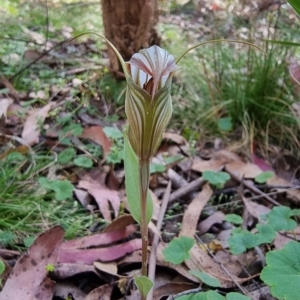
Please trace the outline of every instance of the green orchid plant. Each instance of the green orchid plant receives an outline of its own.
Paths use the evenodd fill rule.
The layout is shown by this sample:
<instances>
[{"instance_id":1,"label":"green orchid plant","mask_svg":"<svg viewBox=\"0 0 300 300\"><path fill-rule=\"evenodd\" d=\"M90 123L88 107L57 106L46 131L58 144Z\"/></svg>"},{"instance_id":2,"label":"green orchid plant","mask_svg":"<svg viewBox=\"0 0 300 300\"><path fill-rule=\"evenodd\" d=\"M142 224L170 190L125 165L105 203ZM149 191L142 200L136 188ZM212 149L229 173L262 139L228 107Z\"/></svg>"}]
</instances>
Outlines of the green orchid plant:
<instances>
[{"instance_id":1,"label":"green orchid plant","mask_svg":"<svg viewBox=\"0 0 300 300\"><path fill-rule=\"evenodd\" d=\"M147 277L148 225L152 218L153 208L152 200L149 191L150 165L151 159L155 154L161 142L163 135L172 115L172 104L170 92L172 79L175 73L178 69L178 63L184 55L193 49L209 43L223 42L221 41L240 43L253 46L264 52L260 48L247 42L223 40L214 40L201 43L190 48L180 55L177 60L165 50L157 46L144 49L133 55L129 62L125 62L118 51L111 42L101 35L95 34L106 41L116 54L120 62L127 82L127 86L125 102L125 110L128 121L128 125L124 130L124 153L125 177L126 191L130 212L133 217L139 224L141 229L142 243L142 276L135 276L135 282L139 290L140 294L142 300L146 299L149 292L153 286L153 282Z\"/></svg>"}]
</instances>

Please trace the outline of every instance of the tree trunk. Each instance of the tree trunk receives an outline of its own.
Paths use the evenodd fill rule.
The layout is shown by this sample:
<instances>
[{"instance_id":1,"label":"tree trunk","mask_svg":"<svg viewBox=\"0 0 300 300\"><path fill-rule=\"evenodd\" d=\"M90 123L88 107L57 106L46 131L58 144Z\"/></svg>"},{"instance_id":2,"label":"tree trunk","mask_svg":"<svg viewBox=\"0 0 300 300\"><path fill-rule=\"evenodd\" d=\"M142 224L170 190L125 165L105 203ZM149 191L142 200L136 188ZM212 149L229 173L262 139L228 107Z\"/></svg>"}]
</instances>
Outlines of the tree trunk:
<instances>
[{"instance_id":1,"label":"tree trunk","mask_svg":"<svg viewBox=\"0 0 300 300\"><path fill-rule=\"evenodd\" d=\"M134 53L138 52L140 49L149 47L154 44L158 45L160 42L160 38L155 28L158 20L158 9L157 0L101 0L104 27L105 31L105 36L109 41L113 43L120 53L125 61L128 61ZM108 56L110 60L112 71L117 74L121 67L116 56L110 47L108 47Z\"/></svg>"}]
</instances>

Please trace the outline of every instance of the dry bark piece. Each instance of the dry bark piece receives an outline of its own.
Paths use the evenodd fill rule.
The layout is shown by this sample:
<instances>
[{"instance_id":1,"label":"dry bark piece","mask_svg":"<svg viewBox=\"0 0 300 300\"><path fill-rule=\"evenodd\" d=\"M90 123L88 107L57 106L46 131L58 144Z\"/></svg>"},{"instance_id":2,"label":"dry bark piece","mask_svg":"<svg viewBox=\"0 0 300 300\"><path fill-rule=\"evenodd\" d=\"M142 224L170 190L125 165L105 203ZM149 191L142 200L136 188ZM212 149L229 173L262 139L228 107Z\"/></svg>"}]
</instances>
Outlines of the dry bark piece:
<instances>
[{"instance_id":1,"label":"dry bark piece","mask_svg":"<svg viewBox=\"0 0 300 300\"><path fill-rule=\"evenodd\" d=\"M210 188L209 184L205 184L202 189L202 190L192 201L189 205L184 214L182 222L182 227L179 236L185 236L194 237L200 215L203 209L211 197L213 193L212 189Z\"/></svg>"},{"instance_id":2,"label":"dry bark piece","mask_svg":"<svg viewBox=\"0 0 300 300\"><path fill-rule=\"evenodd\" d=\"M127 277L125 276L119 275L118 272L117 264L114 262L105 263L99 262L94 262L94 267L101 271L111 275L116 276L120 278Z\"/></svg>"},{"instance_id":3,"label":"dry bark piece","mask_svg":"<svg viewBox=\"0 0 300 300\"><path fill-rule=\"evenodd\" d=\"M207 218L201 222L198 226L198 228L199 234L203 234L207 232L214 224L221 224L225 219L225 215L223 212L219 211L217 211Z\"/></svg>"},{"instance_id":4,"label":"dry bark piece","mask_svg":"<svg viewBox=\"0 0 300 300\"><path fill-rule=\"evenodd\" d=\"M54 292L54 282L47 278L48 272L45 267L49 264L55 265L56 264L59 252L59 248L64 236L64 232L61 226L57 226L51 229L50 229L38 236L33 244L29 249L27 254L25 254L18 260L1 293L0 300L7 300L15 299L30 300L40 299L44 300L51 300Z\"/></svg>"},{"instance_id":5,"label":"dry bark piece","mask_svg":"<svg viewBox=\"0 0 300 300\"><path fill-rule=\"evenodd\" d=\"M88 272L92 272L98 275L96 271L95 267L88 265L72 263L60 263L55 265L55 269L54 270L51 274L51 278L53 278L56 280L63 280L72 276L79 274Z\"/></svg>"},{"instance_id":6,"label":"dry bark piece","mask_svg":"<svg viewBox=\"0 0 300 300\"><path fill-rule=\"evenodd\" d=\"M102 233L106 233L124 229L126 227L135 223L135 221L131 214L125 214L115 219L106 227L104 229L102 232Z\"/></svg>"},{"instance_id":7,"label":"dry bark piece","mask_svg":"<svg viewBox=\"0 0 300 300\"><path fill-rule=\"evenodd\" d=\"M229 173L234 173L238 176L242 178L250 178L252 179L262 173L262 171L257 165L249 163L244 163L240 161L233 161L233 162L226 164L226 171L227 169Z\"/></svg>"}]
</instances>

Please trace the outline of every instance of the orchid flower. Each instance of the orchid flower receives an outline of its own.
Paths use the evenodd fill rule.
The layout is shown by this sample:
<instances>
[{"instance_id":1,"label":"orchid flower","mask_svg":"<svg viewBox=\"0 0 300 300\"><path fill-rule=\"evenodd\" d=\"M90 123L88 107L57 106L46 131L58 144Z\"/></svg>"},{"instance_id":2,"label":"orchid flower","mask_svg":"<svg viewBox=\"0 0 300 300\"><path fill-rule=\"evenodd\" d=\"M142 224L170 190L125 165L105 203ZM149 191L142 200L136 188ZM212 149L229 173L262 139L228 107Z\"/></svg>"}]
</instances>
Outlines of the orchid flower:
<instances>
[{"instance_id":1,"label":"orchid flower","mask_svg":"<svg viewBox=\"0 0 300 300\"><path fill-rule=\"evenodd\" d=\"M129 140L137 156L142 160L149 160L155 153L160 143L164 132L172 114L172 105L170 93L171 80L177 68L173 55L169 55L167 51L157 46L153 46L142 50L138 53L134 54L130 61L125 64L127 69L127 88L125 104L125 110L129 124L128 135Z\"/></svg>"}]
</instances>

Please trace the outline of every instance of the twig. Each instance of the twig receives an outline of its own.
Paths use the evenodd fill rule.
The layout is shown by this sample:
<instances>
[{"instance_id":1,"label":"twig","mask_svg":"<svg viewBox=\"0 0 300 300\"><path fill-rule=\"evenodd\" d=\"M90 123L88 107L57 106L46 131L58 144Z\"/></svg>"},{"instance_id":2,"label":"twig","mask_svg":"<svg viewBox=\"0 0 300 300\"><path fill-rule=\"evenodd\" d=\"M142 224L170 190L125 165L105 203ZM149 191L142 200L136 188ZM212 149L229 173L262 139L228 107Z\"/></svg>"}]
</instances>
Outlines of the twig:
<instances>
[{"instance_id":1,"label":"twig","mask_svg":"<svg viewBox=\"0 0 300 300\"><path fill-rule=\"evenodd\" d=\"M151 252L149 260L149 268L148 275L149 279L153 281L153 283L155 278L156 264L156 260L157 248L159 241L159 235L155 234L152 243ZM169 181L162 202L159 215L158 218L156 228L157 226L157 231L160 232L162 225L165 213L170 196L171 188L171 181ZM153 293L154 289L152 288L148 295L147 300L152 300L153 296Z\"/></svg>"},{"instance_id":2,"label":"twig","mask_svg":"<svg viewBox=\"0 0 300 300\"><path fill-rule=\"evenodd\" d=\"M227 275L235 284L240 290L242 293L248 296L252 299L253 299L249 292L237 282L225 267L222 263L202 241L200 237L197 236L197 234L195 234L195 237L198 242L203 246L213 259L216 263L220 265L220 266Z\"/></svg>"},{"instance_id":3,"label":"twig","mask_svg":"<svg viewBox=\"0 0 300 300\"><path fill-rule=\"evenodd\" d=\"M272 198L268 195L263 192L254 185L252 181L245 180L238 175L234 172L230 171L225 165L225 168L226 172L230 174L233 179L239 182L253 192L259 195L264 198L271 203L276 206L281 206L281 204Z\"/></svg>"},{"instance_id":4,"label":"twig","mask_svg":"<svg viewBox=\"0 0 300 300\"><path fill-rule=\"evenodd\" d=\"M202 288L200 286L199 288L191 289L180 293L176 295L171 295L166 299L169 300L173 300L181 296L188 295L200 292L201 290L202 292Z\"/></svg>"}]
</instances>

